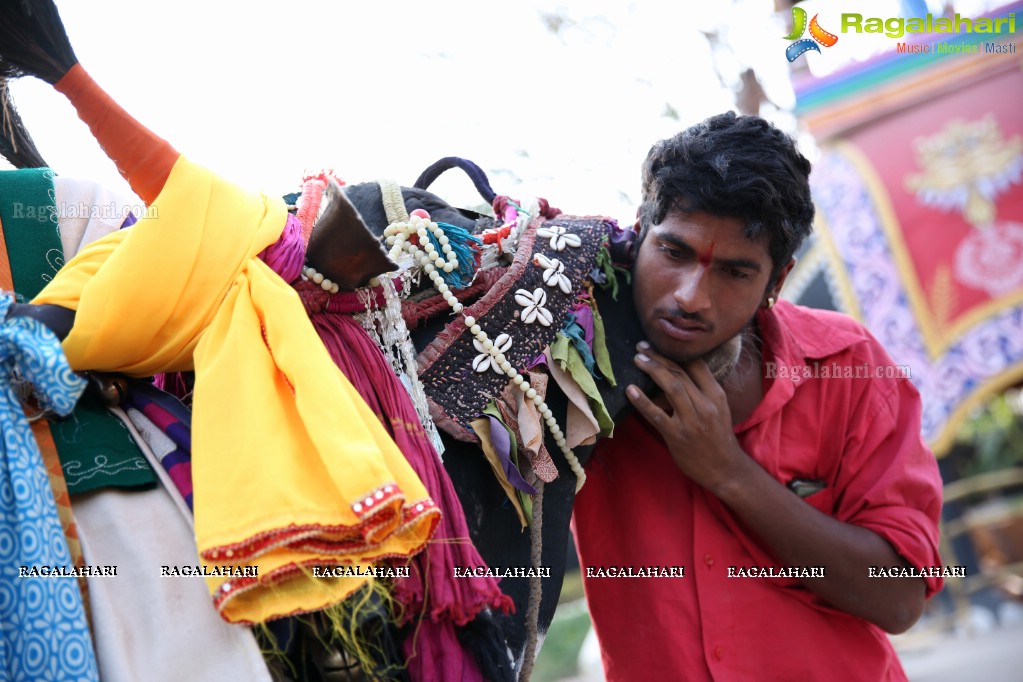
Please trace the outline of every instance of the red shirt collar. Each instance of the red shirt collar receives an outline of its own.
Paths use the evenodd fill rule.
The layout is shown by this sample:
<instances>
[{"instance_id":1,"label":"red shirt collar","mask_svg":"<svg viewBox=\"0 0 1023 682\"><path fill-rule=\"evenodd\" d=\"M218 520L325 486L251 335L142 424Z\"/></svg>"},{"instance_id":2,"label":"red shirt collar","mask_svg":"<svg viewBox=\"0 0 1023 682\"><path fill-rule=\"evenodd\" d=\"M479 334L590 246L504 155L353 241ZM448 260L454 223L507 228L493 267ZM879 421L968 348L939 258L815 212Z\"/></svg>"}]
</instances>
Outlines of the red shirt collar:
<instances>
[{"instance_id":1,"label":"red shirt collar","mask_svg":"<svg viewBox=\"0 0 1023 682\"><path fill-rule=\"evenodd\" d=\"M861 327L851 324L848 316L832 311L805 308L781 299L772 309L761 308L758 312L757 319L764 348L763 355L765 359L770 355L777 362L791 365L806 364L804 360L820 360L839 353L868 338Z\"/></svg>"},{"instance_id":2,"label":"red shirt collar","mask_svg":"<svg viewBox=\"0 0 1023 682\"><path fill-rule=\"evenodd\" d=\"M789 373L802 372L808 361L823 360L840 353L867 338L864 331L843 314L831 311L804 308L781 299L772 309L762 308L757 312L757 322L761 341L761 372L767 362L774 362L779 367L784 365ZM751 415L733 429L738 433L748 430L779 411L793 397L797 384L791 380L765 380L764 396Z\"/></svg>"}]
</instances>

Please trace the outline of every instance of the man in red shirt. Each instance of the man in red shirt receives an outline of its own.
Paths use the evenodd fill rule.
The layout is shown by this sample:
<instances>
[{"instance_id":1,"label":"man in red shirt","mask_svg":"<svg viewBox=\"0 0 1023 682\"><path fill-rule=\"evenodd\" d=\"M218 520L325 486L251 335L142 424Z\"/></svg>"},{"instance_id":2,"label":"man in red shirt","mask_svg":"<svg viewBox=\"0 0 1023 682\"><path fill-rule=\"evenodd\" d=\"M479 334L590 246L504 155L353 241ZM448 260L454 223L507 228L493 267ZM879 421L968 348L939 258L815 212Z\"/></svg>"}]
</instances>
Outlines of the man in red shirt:
<instances>
[{"instance_id":1,"label":"man in red shirt","mask_svg":"<svg viewBox=\"0 0 1023 682\"><path fill-rule=\"evenodd\" d=\"M937 535L942 486L934 458L920 438L920 395L866 329L844 315L776 302L799 244L810 231L814 212L808 184L810 166L789 137L759 118L724 113L653 146L644 165L639 244L634 265L634 302L648 342L640 344L635 360L658 387L648 396L633 385L627 391L636 412L616 427L615 437L599 446L587 467L588 481L576 501L574 524L588 601L609 680L906 680L886 633L902 633L920 617L925 599L942 587Z\"/></svg>"}]
</instances>

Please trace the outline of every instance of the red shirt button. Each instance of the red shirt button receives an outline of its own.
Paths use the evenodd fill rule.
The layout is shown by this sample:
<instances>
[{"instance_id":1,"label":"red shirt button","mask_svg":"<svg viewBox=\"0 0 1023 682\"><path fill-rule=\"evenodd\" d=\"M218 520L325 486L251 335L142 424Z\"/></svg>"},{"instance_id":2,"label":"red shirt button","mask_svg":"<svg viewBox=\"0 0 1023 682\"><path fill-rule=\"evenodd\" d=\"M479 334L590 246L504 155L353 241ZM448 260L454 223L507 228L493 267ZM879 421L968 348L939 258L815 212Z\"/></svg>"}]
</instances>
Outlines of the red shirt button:
<instances>
[{"instance_id":1,"label":"red shirt button","mask_svg":"<svg viewBox=\"0 0 1023 682\"><path fill-rule=\"evenodd\" d=\"M717 646L714 650L714 655L716 659L720 661L724 658L725 652L724 648L721 646Z\"/></svg>"},{"instance_id":2,"label":"red shirt button","mask_svg":"<svg viewBox=\"0 0 1023 682\"><path fill-rule=\"evenodd\" d=\"M705 555L704 560L705 564L709 567L713 566L714 562L714 557L709 553Z\"/></svg>"}]
</instances>

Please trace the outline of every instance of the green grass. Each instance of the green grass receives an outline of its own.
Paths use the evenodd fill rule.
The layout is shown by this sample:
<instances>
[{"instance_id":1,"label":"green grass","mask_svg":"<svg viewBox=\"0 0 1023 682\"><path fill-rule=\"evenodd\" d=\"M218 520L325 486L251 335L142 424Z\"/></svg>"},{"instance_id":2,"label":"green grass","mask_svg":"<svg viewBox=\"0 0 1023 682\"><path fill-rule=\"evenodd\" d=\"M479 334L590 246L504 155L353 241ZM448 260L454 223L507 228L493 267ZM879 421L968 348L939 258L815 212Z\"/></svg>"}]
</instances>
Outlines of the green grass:
<instances>
[{"instance_id":1,"label":"green grass","mask_svg":"<svg viewBox=\"0 0 1023 682\"><path fill-rule=\"evenodd\" d=\"M566 573L563 582L559 601L559 605L565 605L585 598L582 578L581 574L577 569Z\"/></svg>"}]
</instances>

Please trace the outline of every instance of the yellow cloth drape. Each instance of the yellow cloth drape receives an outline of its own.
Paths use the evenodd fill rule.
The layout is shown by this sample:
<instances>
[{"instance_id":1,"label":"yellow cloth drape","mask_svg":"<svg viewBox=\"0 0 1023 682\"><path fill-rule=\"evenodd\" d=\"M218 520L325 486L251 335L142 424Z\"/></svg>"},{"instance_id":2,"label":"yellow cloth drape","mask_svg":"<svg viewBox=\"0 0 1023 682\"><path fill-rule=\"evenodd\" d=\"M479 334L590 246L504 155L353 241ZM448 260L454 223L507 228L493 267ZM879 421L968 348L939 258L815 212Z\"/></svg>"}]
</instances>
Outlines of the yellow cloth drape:
<instances>
[{"instance_id":1,"label":"yellow cloth drape","mask_svg":"<svg viewBox=\"0 0 1023 682\"><path fill-rule=\"evenodd\" d=\"M143 375L194 368L196 375L192 423L195 530L200 556L208 567L255 567L257 575L206 578L215 603L229 622L256 622L336 604L368 580L364 577L321 578L312 576L311 565L367 564L383 556L412 556L429 540L440 515L419 479L373 413L328 356L295 291L256 256L279 237L287 219L284 203L244 191L180 156L145 220L91 244L67 265L33 302L54 304L77 310L75 324L63 347L73 368Z\"/></svg>"}]
</instances>

